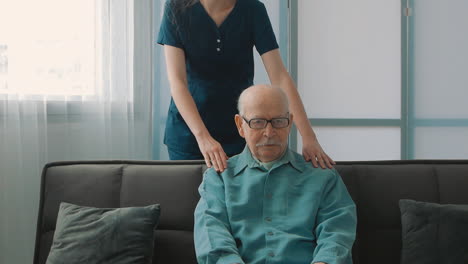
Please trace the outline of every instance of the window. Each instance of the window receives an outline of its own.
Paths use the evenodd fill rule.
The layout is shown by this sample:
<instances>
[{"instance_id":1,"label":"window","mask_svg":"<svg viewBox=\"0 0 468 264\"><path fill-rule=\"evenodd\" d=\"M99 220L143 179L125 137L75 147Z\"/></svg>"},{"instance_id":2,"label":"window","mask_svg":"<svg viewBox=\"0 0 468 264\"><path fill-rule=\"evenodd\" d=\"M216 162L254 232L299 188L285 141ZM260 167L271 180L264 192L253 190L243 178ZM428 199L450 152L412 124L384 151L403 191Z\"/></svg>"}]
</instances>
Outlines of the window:
<instances>
[{"instance_id":1,"label":"window","mask_svg":"<svg viewBox=\"0 0 468 264\"><path fill-rule=\"evenodd\" d=\"M297 48L292 48L292 67L297 66L298 84L306 110L322 145L329 155L338 160L409 159L443 159L466 158L468 154L468 76L465 72L468 68L467 35L462 33L468 24L466 13L468 2L461 0L451 0L445 1L429 0L377 1L370 0L354 1L333 0L325 1L292 0L292 32L296 32L292 42L297 41ZM300 136L293 134L292 145L297 142L301 150Z\"/></svg>"},{"instance_id":2,"label":"window","mask_svg":"<svg viewBox=\"0 0 468 264\"><path fill-rule=\"evenodd\" d=\"M401 3L397 1L376 1L372 0L354 1L331 0L327 1L316 1L300 0L294 2L292 18L297 25L297 36L293 36L293 41L297 41L297 57L292 59L297 66L297 84L307 113L320 142L325 151L335 160L390 160L403 158L401 145L403 121L401 107L401 61L400 56L401 34ZM301 136L297 135L298 151L302 149Z\"/></svg>"},{"instance_id":3,"label":"window","mask_svg":"<svg viewBox=\"0 0 468 264\"><path fill-rule=\"evenodd\" d=\"M7 0L2 0L2 14L0 18L0 77L0 94L33 95L58 95L65 96L82 95L91 96L96 94L96 70L99 62L96 49L101 46L97 31L101 22L97 20L98 8L99 1L89 0L29 0L25 1Z\"/></svg>"},{"instance_id":4,"label":"window","mask_svg":"<svg viewBox=\"0 0 468 264\"><path fill-rule=\"evenodd\" d=\"M8 86L7 85L8 63L7 45L4 45L0 44L0 90L7 90Z\"/></svg>"}]
</instances>

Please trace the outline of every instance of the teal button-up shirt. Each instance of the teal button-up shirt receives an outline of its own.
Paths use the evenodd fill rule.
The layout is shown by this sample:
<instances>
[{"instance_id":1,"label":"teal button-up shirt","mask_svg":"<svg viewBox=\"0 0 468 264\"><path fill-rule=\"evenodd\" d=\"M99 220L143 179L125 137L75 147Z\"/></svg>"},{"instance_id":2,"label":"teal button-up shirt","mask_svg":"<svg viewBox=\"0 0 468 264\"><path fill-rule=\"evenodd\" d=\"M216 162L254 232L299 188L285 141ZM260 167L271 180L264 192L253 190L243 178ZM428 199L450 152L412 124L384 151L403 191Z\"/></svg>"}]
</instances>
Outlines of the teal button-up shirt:
<instances>
[{"instance_id":1,"label":"teal button-up shirt","mask_svg":"<svg viewBox=\"0 0 468 264\"><path fill-rule=\"evenodd\" d=\"M315 168L298 154L289 150L268 170L255 161L247 146L242 153L229 159L227 169L219 175L214 169L209 169L205 172L203 181L199 188L201 198L196 208L194 232L196 254L199 264L224 264L240 263L257 264L261 263L304 264L323 262L331 264L340 263L352 263L351 252L356 230L356 212L355 205L336 170Z\"/></svg>"}]
</instances>

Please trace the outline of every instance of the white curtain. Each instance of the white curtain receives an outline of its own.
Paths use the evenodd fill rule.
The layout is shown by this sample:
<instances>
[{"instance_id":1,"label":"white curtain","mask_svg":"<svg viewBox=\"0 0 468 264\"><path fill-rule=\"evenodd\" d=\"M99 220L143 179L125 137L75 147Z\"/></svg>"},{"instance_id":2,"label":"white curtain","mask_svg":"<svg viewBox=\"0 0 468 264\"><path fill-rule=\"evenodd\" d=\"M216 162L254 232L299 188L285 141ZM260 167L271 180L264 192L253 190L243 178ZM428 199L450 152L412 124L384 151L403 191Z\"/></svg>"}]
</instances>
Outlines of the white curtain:
<instances>
[{"instance_id":1,"label":"white curtain","mask_svg":"<svg viewBox=\"0 0 468 264\"><path fill-rule=\"evenodd\" d=\"M30 0L26 1L0 0L2 12L0 19L0 263L32 263L39 197L41 170L46 162L64 160L117 159L151 159L151 71L137 70L151 67L151 57L136 54L151 51L151 37L135 31L152 32L151 1L142 1L138 4L147 4L148 8L137 8L146 12L140 16L135 14L134 0ZM142 35L143 41L150 40L146 46L135 35ZM145 25L138 29L134 24ZM134 47L143 47L136 52Z\"/></svg>"}]
</instances>

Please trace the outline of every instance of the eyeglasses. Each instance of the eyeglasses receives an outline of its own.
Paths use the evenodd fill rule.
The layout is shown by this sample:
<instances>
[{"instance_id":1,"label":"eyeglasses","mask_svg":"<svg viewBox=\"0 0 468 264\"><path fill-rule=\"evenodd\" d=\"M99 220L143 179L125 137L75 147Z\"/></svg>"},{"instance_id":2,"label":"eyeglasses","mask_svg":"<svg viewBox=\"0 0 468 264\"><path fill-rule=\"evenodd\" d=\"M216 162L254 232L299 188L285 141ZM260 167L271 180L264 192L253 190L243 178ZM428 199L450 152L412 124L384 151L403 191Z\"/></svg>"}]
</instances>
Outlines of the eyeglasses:
<instances>
[{"instance_id":1,"label":"eyeglasses","mask_svg":"<svg viewBox=\"0 0 468 264\"><path fill-rule=\"evenodd\" d=\"M266 124L271 123L272 127L275 128L284 128L289 126L290 121L288 117L276 118L270 119L270 120L259 118L255 118L248 120L244 117L242 115L242 117L247 124L248 124L250 128L255 129L263 129L268 125Z\"/></svg>"}]
</instances>

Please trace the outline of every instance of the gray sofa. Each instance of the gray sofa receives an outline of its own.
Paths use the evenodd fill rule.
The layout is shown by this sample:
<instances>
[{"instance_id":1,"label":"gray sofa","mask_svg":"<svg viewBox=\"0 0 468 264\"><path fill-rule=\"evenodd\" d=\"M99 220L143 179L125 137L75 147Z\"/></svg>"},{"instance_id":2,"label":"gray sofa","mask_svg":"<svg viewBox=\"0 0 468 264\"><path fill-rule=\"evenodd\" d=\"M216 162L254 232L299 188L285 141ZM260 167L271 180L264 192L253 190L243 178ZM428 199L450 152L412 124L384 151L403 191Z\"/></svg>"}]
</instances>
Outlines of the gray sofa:
<instances>
[{"instance_id":1,"label":"gray sofa","mask_svg":"<svg viewBox=\"0 0 468 264\"><path fill-rule=\"evenodd\" d=\"M197 189L202 179L202 173L206 168L201 161L82 161L58 162L47 164L43 170L40 203L36 238L34 264L45 263L52 242L59 205L63 201L87 206L102 207L121 207L146 205L156 203L161 204L161 218L156 233L153 263L163 264L185 264L196 263L193 241L193 212L199 198ZM401 227L398 200L404 198L430 202L460 204L468 204L468 160L421 160L417 161L380 161L358 162L339 162L336 166L357 206L358 216L357 238L353 250L354 264L399 263L401 246Z\"/></svg>"}]
</instances>

